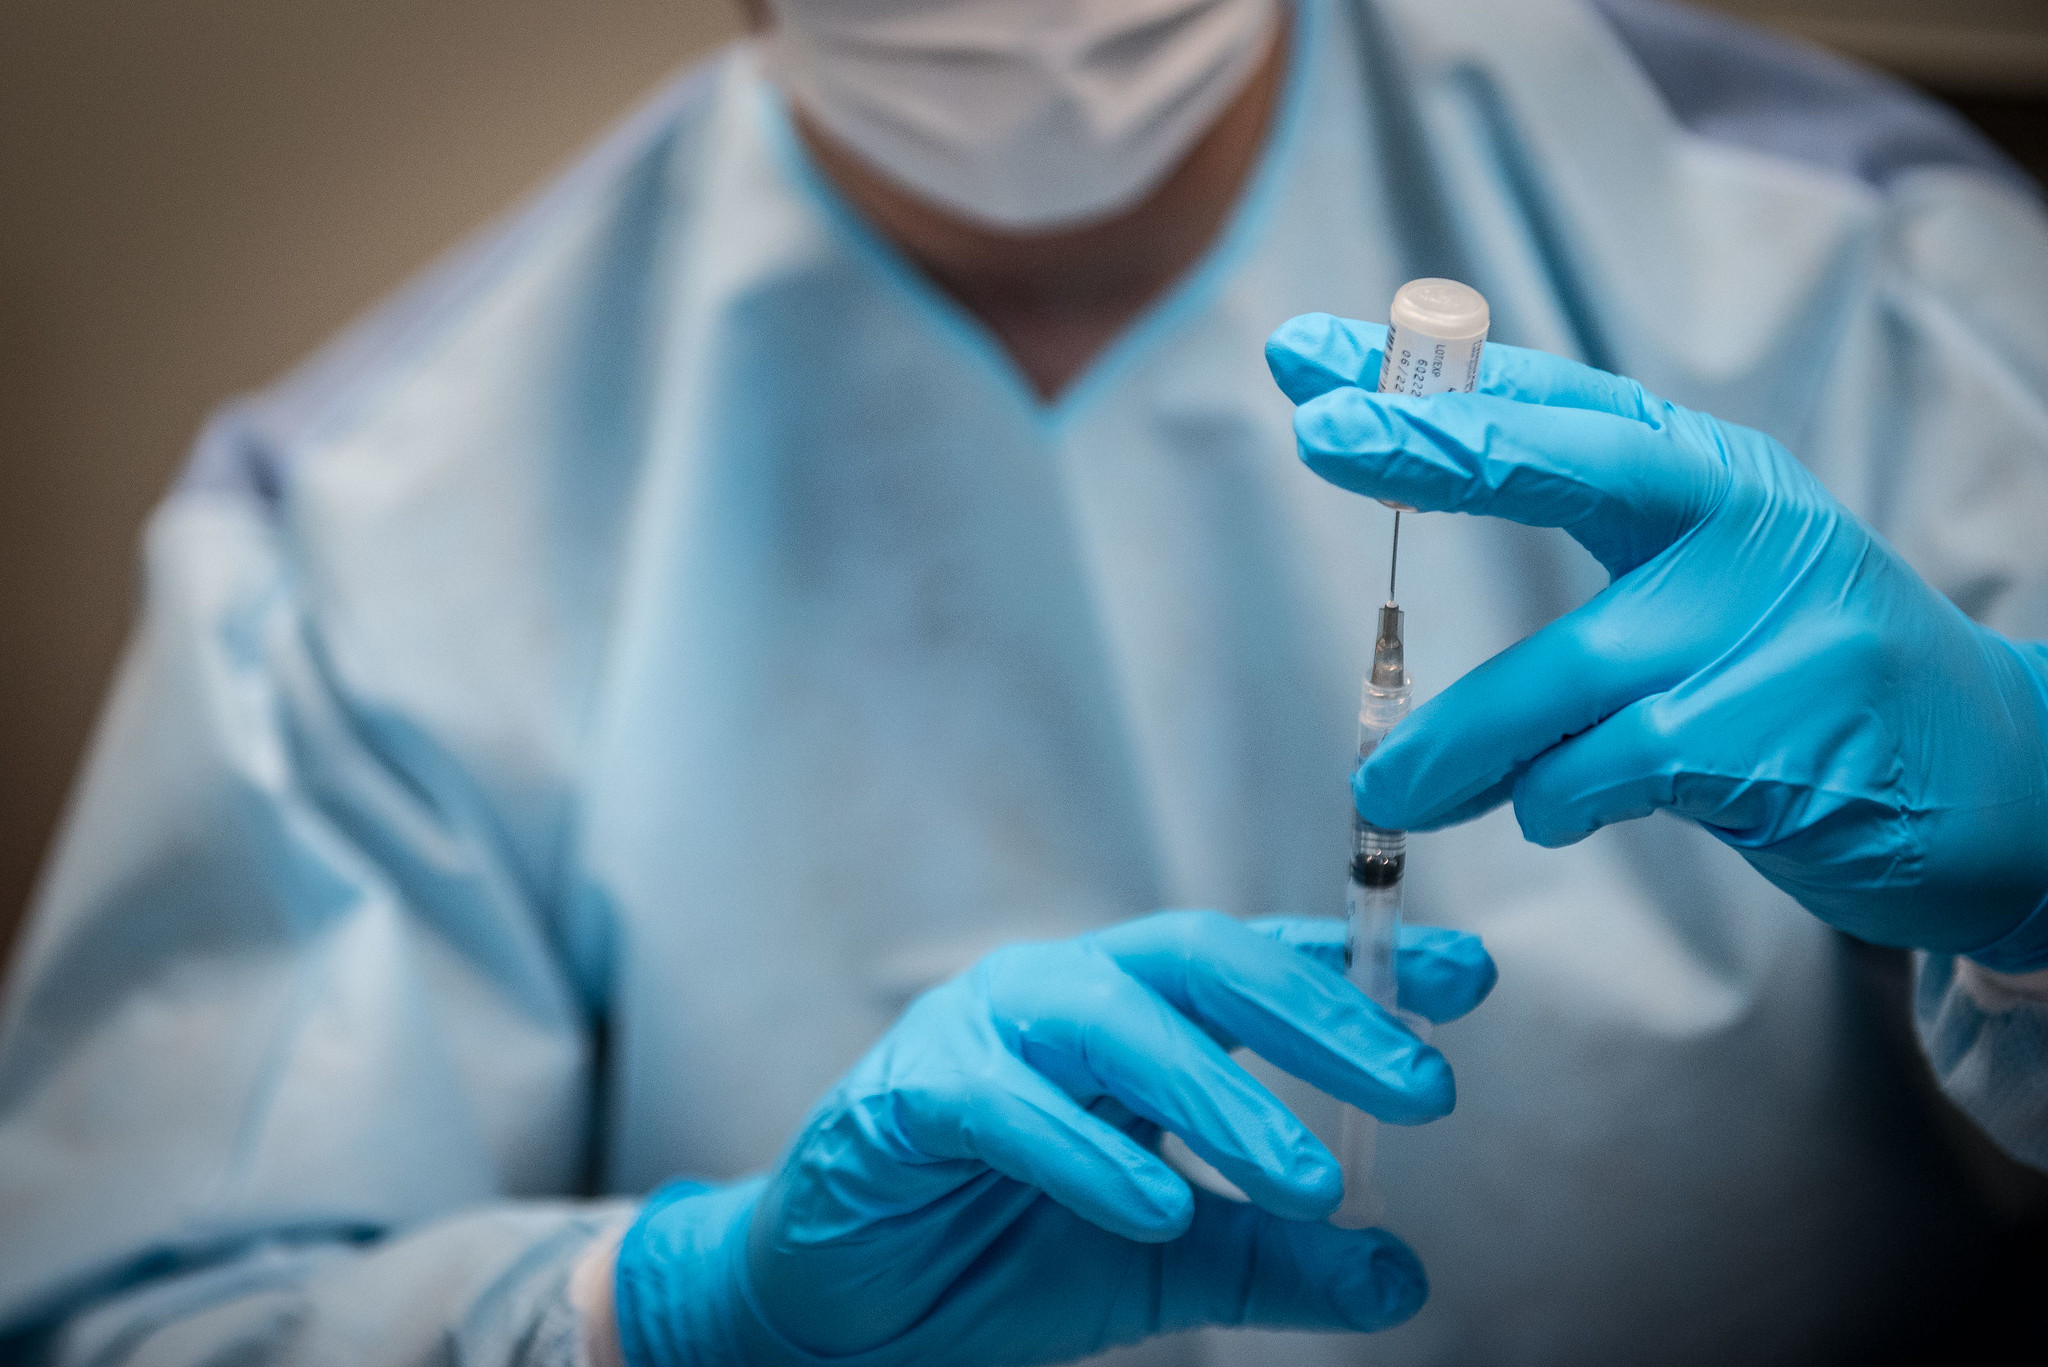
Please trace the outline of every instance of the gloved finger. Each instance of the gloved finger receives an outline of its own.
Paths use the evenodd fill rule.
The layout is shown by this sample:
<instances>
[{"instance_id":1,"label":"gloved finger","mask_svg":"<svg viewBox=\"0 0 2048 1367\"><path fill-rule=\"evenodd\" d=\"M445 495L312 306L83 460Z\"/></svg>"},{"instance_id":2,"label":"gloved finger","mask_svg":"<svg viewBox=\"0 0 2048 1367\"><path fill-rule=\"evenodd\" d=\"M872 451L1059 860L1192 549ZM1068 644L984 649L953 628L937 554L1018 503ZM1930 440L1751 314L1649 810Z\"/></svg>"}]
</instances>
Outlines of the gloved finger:
<instances>
[{"instance_id":1,"label":"gloved finger","mask_svg":"<svg viewBox=\"0 0 2048 1367\"><path fill-rule=\"evenodd\" d=\"M1478 389L1484 394L1536 404L1601 412L1657 426L1665 420L1667 405L1632 379L1538 350L1489 343L1483 353Z\"/></svg>"},{"instance_id":2,"label":"gloved finger","mask_svg":"<svg viewBox=\"0 0 2048 1367\"><path fill-rule=\"evenodd\" d=\"M1396 973L1400 1007L1440 1025L1469 1013L1490 993L1499 975L1479 936L1451 929L1403 923L1399 929L1396 950ZM1345 971L1346 922L1339 918L1266 918L1247 923L1247 929L1266 936L1340 974Z\"/></svg>"},{"instance_id":3,"label":"gloved finger","mask_svg":"<svg viewBox=\"0 0 2048 1367\"><path fill-rule=\"evenodd\" d=\"M1482 816L1511 799L1513 786L1523 766L1517 763L1504 776L1478 793L1432 814L1429 824L1419 829L1434 830L1459 825ZM1371 782L1362 765L1352 776L1354 807L1362 811ZM1404 829L1418 829L1412 826Z\"/></svg>"},{"instance_id":4,"label":"gloved finger","mask_svg":"<svg viewBox=\"0 0 2048 1367\"><path fill-rule=\"evenodd\" d=\"M1300 404L1342 386L1376 390L1388 328L1384 325L1345 319L1325 313L1311 313L1288 320L1269 336L1264 353L1275 382L1293 403Z\"/></svg>"},{"instance_id":5,"label":"gloved finger","mask_svg":"<svg viewBox=\"0 0 2048 1367\"><path fill-rule=\"evenodd\" d=\"M1203 1192L1197 1194L1195 1217L1187 1233L1158 1251L1161 1261L1160 1330L1171 1331L1212 1324L1315 1330L1380 1330L1411 1318L1428 1297L1427 1280L1418 1258L1402 1242L1382 1229L1342 1231L1326 1223L1282 1221L1252 1206Z\"/></svg>"},{"instance_id":6,"label":"gloved finger","mask_svg":"<svg viewBox=\"0 0 2048 1367\"><path fill-rule=\"evenodd\" d=\"M1026 1063L998 1049L984 1071L948 1070L898 1086L845 1109L835 1149L842 1154L870 1152L886 1159L883 1171L842 1159L834 1165L835 1201L862 1217L922 1206L961 1185L961 1174L940 1171L946 1159L972 1160L1038 1190L1091 1223L1122 1237L1149 1243L1177 1237L1192 1215L1192 1194L1186 1182L1161 1159L1085 1107Z\"/></svg>"},{"instance_id":7,"label":"gloved finger","mask_svg":"<svg viewBox=\"0 0 2048 1367\"><path fill-rule=\"evenodd\" d=\"M1566 530L1618 577L1662 551L1705 517L1725 494L1730 475L1715 458L1642 422L1603 412L1541 405L1477 394L1443 394L1420 398L1339 388L1299 406L1294 423L1301 457L1318 475L1351 491L1429 511L1458 511Z\"/></svg>"},{"instance_id":8,"label":"gloved finger","mask_svg":"<svg viewBox=\"0 0 2048 1367\"><path fill-rule=\"evenodd\" d=\"M1083 1105L1106 1095L1180 1138L1263 1207L1291 1219L1317 1219L1330 1213L1342 1197L1342 1170L1320 1140L1263 1086L1191 1022L1101 951L1077 953L1065 945L1008 950L987 961L989 996L998 1031L1015 1054Z\"/></svg>"},{"instance_id":9,"label":"gloved finger","mask_svg":"<svg viewBox=\"0 0 2048 1367\"><path fill-rule=\"evenodd\" d=\"M1447 928L1403 924L1397 940L1396 967L1400 1006L1438 1025L1463 1017L1484 1001L1498 981L1498 969L1478 936Z\"/></svg>"},{"instance_id":10,"label":"gloved finger","mask_svg":"<svg viewBox=\"0 0 2048 1367\"><path fill-rule=\"evenodd\" d=\"M1515 809L1527 839L1552 848L1575 843L1603 827L1665 809L1710 827L1738 846L1768 846L1788 837L1793 831L1819 828L1830 813L1853 800L1804 774L1788 782L1778 772L1784 759L1743 744L1773 734L1773 728L1720 724L1664 694L1642 700L1533 761L1515 788ZM1895 819L1889 811L1870 819Z\"/></svg>"},{"instance_id":11,"label":"gloved finger","mask_svg":"<svg viewBox=\"0 0 2048 1367\"><path fill-rule=\"evenodd\" d=\"M1345 970L1345 924L1343 920L1330 918L1271 918L1247 923L1247 928L1274 940L1341 975ZM1243 1047L1243 1041L1215 1021L1183 1012L1187 1019L1227 1052Z\"/></svg>"},{"instance_id":12,"label":"gloved finger","mask_svg":"<svg viewBox=\"0 0 2048 1367\"><path fill-rule=\"evenodd\" d=\"M1192 1019L1225 1032L1274 1065L1392 1124L1418 1124L1448 1114L1456 1102L1451 1070L1441 1054L1421 1040L1334 971L1215 912L1169 912L1132 921L1092 936L1126 972Z\"/></svg>"},{"instance_id":13,"label":"gloved finger","mask_svg":"<svg viewBox=\"0 0 2048 1367\"><path fill-rule=\"evenodd\" d=\"M1332 917L1267 917L1244 922L1246 930L1266 937L1340 974L1344 971L1347 928L1344 919Z\"/></svg>"},{"instance_id":14,"label":"gloved finger","mask_svg":"<svg viewBox=\"0 0 2048 1367\"><path fill-rule=\"evenodd\" d=\"M1657 745L1653 727L1645 725L1646 706L1639 704L1557 747L1528 765L1515 786L1515 813L1526 840L1552 849L1579 842L1605 825L1649 815L1659 807L1676 804L1675 779L1667 746Z\"/></svg>"},{"instance_id":15,"label":"gloved finger","mask_svg":"<svg viewBox=\"0 0 2048 1367\"><path fill-rule=\"evenodd\" d=\"M1623 584L1610 589L1466 673L1395 728L1352 777L1355 806L1362 819L1386 829L1432 830L1479 813L1506 796L1506 783L1535 757L1645 696L1668 688L1708 661L1718 644L1696 634L1694 619L1655 605Z\"/></svg>"},{"instance_id":16,"label":"gloved finger","mask_svg":"<svg viewBox=\"0 0 2048 1367\"><path fill-rule=\"evenodd\" d=\"M1325 313L1310 313L1288 320L1272 333L1265 346L1266 360L1277 384L1296 405L1345 386L1376 392L1388 333L1386 325L1341 318ZM1489 342L1483 350L1477 384L1478 393L1546 405L1599 411L1654 424L1661 421L1665 405L1634 380L1541 351Z\"/></svg>"}]
</instances>

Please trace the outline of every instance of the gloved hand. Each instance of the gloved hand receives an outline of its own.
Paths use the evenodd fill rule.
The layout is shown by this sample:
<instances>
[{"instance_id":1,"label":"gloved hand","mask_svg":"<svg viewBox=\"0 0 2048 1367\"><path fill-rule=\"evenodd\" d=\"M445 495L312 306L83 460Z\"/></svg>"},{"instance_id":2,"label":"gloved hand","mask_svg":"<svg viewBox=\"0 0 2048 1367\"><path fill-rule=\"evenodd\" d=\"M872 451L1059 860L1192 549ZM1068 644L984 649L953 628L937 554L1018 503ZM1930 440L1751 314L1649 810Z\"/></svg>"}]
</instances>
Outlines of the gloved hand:
<instances>
[{"instance_id":1,"label":"gloved hand","mask_svg":"<svg viewBox=\"0 0 2048 1367\"><path fill-rule=\"evenodd\" d=\"M1773 439L1657 399L1632 381L1534 351L1489 344L1476 393L1413 399L1372 393L1385 328L1310 314L1280 327L1266 348L1275 379L1295 402L1299 451L1314 472L1349 490L1422 508L1484 514L1567 531L1608 569L1612 583L1594 599L1486 662L1408 717L1360 770L1353 785L1359 813L1384 828L1431 829L1469 818L1511 798L1526 837L1544 846L1565 846L1608 824L1667 808L1701 823L1817 916L1869 942L1969 953L1991 968L2019 972L2048 965L2048 652L1980 628L1926 583Z\"/></svg>"},{"instance_id":2,"label":"gloved hand","mask_svg":"<svg viewBox=\"0 0 2048 1367\"><path fill-rule=\"evenodd\" d=\"M922 998L813 1112L779 1168L764 1180L654 1200L620 1246L616 1284L621 1347L628 1367L677 1367L683 1363L1027 1363L1063 1361L1159 1332L1217 1322L1315 1329L1378 1329L1412 1316L1427 1292L1414 1254L1385 1231L1342 1231L1320 1221L1340 1202L1341 1173L1327 1149L1225 1052L1239 1041L1278 1066L1393 1123L1414 1124L1447 1114L1455 1097L1446 1061L1342 978L1342 922L1286 921L1246 927L1214 913L1165 913L1072 941L1007 948ZM1397 953L1402 1005L1439 1022L1466 1013L1491 990L1495 969L1475 937L1426 928L1407 932ZM1248 1205L1194 1190L1153 1152L1161 1127L1171 1129L1252 1197Z\"/></svg>"}]
</instances>

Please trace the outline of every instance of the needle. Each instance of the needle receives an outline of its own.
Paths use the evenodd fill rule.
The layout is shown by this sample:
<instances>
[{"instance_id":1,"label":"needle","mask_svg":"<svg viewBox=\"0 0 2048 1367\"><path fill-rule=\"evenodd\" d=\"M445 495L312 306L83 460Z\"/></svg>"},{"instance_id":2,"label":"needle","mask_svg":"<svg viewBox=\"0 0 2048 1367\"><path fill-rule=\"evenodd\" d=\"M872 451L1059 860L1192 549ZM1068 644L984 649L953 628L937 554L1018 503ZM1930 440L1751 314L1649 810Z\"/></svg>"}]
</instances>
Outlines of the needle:
<instances>
[{"instance_id":1,"label":"needle","mask_svg":"<svg viewBox=\"0 0 2048 1367\"><path fill-rule=\"evenodd\" d=\"M1396 508L1394 517L1392 551L1390 558L1389 585L1388 602L1392 603L1397 601L1395 589L1398 563L1398 548L1401 512Z\"/></svg>"}]
</instances>

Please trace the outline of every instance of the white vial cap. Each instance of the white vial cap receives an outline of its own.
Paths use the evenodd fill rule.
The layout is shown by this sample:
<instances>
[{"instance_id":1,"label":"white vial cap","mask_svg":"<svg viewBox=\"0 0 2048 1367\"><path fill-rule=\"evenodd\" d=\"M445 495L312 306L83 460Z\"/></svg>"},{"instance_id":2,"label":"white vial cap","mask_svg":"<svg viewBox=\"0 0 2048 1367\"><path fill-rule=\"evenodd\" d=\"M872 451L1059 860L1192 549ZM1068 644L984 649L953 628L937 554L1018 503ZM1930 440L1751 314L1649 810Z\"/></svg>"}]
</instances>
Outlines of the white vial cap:
<instances>
[{"instance_id":1,"label":"white vial cap","mask_svg":"<svg viewBox=\"0 0 2048 1367\"><path fill-rule=\"evenodd\" d=\"M1490 313L1486 299L1476 290L1458 281L1441 278L1423 278L1409 282L1398 291L1391 306L1389 317L1393 327L1440 341L1457 341L1483 337L1489 329Z\"/></svg>"}]
</instances>

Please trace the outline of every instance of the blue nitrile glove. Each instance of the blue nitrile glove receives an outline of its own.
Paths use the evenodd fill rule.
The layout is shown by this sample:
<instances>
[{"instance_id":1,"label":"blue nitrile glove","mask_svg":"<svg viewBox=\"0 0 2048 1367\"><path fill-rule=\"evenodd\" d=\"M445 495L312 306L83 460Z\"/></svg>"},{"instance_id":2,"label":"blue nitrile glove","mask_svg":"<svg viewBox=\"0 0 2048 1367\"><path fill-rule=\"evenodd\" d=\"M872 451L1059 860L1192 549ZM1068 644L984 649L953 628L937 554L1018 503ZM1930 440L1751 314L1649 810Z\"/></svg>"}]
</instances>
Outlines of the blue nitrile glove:
<instances>
[{"instance_id":1,"label":"blue nitrile glove","mask_svg":"<svg viewBox=\"0 0 2048 1367\"><path fill-rule=\"evenodd\" d=\"M616 1281L621 1347L629 1367L820 1362L979 1364L1059 1362L1164 1331L1215 1323L1362 1330L1397 1324L1419 1309L1427 1290L1414 1254L1385 1231L1344 1231L1321 1222L1341 1199L1341 1171L1326 1148L1225 1052L1238 1043L1321 1088L1395 1123L1414 1124L1447 1114L1455 1097L1447 1063L1342 978L1342 922L1278 921L1247 927L1214 913L1164 913L1071 941L1006 948L921 998L815 1110L778 1169L764 1180L656 1198L623 1240ZM1495 968L1474 936L1420 928L1404 934L1397 960L1403 1006L1439 1022L1468 1012L1491 990ZM1248 1192L1252 1205L1194 1190L1154 1152L1164 1126Z\"/></svg>"},{"instance_id":2,"label":"blue nitrile glove","mask_svg":"<svg viewBox=\"0 0 2048 1367\"><path fill-rule=\"evenodd\" d=\"M2048 965L2048 650L2010 641L1974 623L1925 582L1772 438L1663 402L1632 381L1535 351L1489 344L1476 393L1413 399L1371 393L1385 328L1312 314L1284 324L1267 345L1274 377L1299 406L1294 423L1303 459L1322 477L1353 491L1426 509L1484 514L1567 531L1608 569L1612 582L1600 595L1469 673L1398 727L1354 779L1359 813L1384 828L1429 829L1472 817L1512 797L1524 834L1539 845L1564 846L1606 825L1667 807L1702 824L1818 917L1867 941L1967 953L1991 968L2019 972Z\"/></svg>"}]
</instances>

